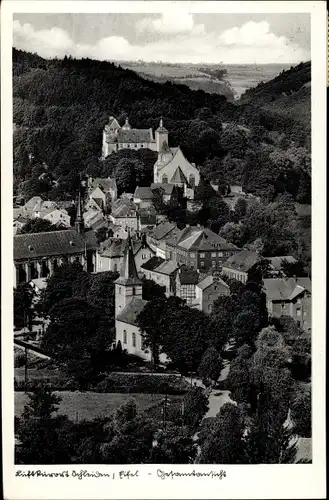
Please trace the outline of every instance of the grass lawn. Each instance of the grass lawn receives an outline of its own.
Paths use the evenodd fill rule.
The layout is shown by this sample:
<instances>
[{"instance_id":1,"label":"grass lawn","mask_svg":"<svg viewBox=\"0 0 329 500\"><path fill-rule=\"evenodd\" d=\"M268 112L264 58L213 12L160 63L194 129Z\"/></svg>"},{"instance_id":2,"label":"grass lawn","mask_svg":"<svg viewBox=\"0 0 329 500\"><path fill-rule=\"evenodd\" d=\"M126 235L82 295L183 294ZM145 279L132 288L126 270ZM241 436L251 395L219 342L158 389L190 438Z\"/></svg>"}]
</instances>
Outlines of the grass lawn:
<instances>
[{"instance_id":1,"label":"grass lawn","mask_svg":"<svg viewBox=\"0 0 329 500\"><path fill-rule=\"evenodd\" d=\"M155 406L163 400L164 396L155 394L144 394L140 393L136 394L104 393L59 391L55 392L62 398L59 408L59 413L67 415L69 419L76 421L76 419L80 420L92 420L98 417L104 418L110 415L121 403L130 399L135 399L138 409L145 410ZM23 392L15 392L15 415L19 417L23 410L24 406L28 400L28 395ZM181 396L170 396L171 400L181 399Z\"/></svg>"}]
</instances>

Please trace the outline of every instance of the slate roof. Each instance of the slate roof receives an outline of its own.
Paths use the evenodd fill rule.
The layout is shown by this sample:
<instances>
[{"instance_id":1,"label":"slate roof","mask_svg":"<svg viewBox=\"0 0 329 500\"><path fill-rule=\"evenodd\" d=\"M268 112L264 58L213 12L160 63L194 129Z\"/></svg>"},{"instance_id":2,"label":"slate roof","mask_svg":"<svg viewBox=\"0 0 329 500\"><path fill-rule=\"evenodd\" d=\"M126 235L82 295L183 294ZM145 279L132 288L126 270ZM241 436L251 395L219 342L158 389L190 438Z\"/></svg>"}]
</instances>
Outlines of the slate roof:
<instances>
[{"instance_id":1,"label":"slate roof","mask_svg":"<svg viewBox=\"0 0 329 500\"><path fill-rule=\"evenodd\" d=\"M207 288L214 283L218 283L219 284L223 287L229 289L229 287L222 279L218 277L214 277L213 275L208 275L201 281L196 286L202 290L208 289Z\"/></svg>"},{"instance_id":2,"label":"slate roof","mask_svg":"<svg viewBox=\"0 0 329 500\"><path fill-rule=\"evenodd\" d=\"M164 262L165 262L165 259L162 258L157 256L154 256L146 262L142 265L141 264L141 269L151 271L155 270L158 266Z\"/></svg>"},{"instance_id":3,"label":"slate roof","mask_svg":"<svg viewBox=\"0 0 329 500\"><path fill-rule=\"evenodd\" d=\"M130 199L126 198L117 201L112 207L112 216L115 217L127 217L131 216L132 217L136 216L136 214L137 206Z\"/></svg>"},{"instance_id":4,"label":"slate roof","mask_svg":"<svg viewBox=\"0 0 329 500\"><path fill-rule=\"evenodd\" d=\"M89 188L90 191L92 191L98 187L100 187L104 193L106 193L112 190L116 190L117 188L116 182L114 178L96 178L91 181Z\"/></svg>"},{"instance_id":5,"label":"slate roof","mask_svg":"<svg viewBox=\"0 0 329 500\"><path fill-rule=\"evenodd\" d=\"M207 228L196 226L185 227L185 228L178 232L168 239L167 244L174 246L178 246L187 250L194 251L192 250L199 251L203 250L206 251L215 251L238 250L238 247L228 242L217 234Z\"/></svg>"},{"instance_id":6,"label":"slate roof","mask_svg":"<svg viewBox=\"0 0 329 500\"><path fill-rule=\"evenodd\" d=\"M166 275L171 275L175 273L179 268L180 267L176 262L169 260L170 261L165 261L158 266L158 267L153 270L154 272Z\"/></svg>"},{"instance_id":7,"label":"slate roof","mask_svg":"<svg viewBox=\"0 0 329 500\"><path fill-rule=\"evenodd\" d=\"M129 302L123 310L116 318L116 320L125 323L138 327L136 319L139 314L143 309L147 303L147 301L142 299L138 297L132 297L131 301Z\"/></svg>"},{"instance_id":8,"label":"slate roof","mask_svg":"<svg viewBox=\"0 0 329 500\"><path fill-rule=\"evenodd\" d=\"M24 206L26 209L33 210L35 206L37 203L41 203L43 201L41 197L37 196L35 196L26 202Z\"/></svg>"},{"instance_id":9,"label":"slate roof","mask_svg":"<svg viewBox=\"0 0 329 500\"><path fill-rule=\"evenodd\" d=\"M152 131L149 129L134 129L136 128L128 129L123 129L121 128L116 135L110 135L106 138L108 143L146 143L155 142L152 135Z\"/></svg>"},{"instance_id":10,"label":"slate roof","mask_svg":"<svg viewBox=\"0 0 329 500\"><path fill-rule=\"evenodd\" d=\"M48 257L58 255L66 255L85 252L85 247L88 249L97 249L98 245L95 233L91 230L87 231L83 234L79 234L76 230L72 229L68 230L34 233L14 235L14 260L24 260L42 257Z\"/></svg>"},{"instance_id":11,"label":"slate roof","mask_svg":"<svg viewBox=\"0 0 329 500\"><path fill-rule=\"evenodd\" d=\"M170 182L174 184L177 183L185 183L187 184L188 182L185 176L180 167L178 167L175 171L171 179L170 178Z\"/></svg>"},{"instance_id":12,"label":"slate roof","mask_svg":"<svg viewBox=\"0 0 329 500\"><path fill-rule=\"evenodd\" d=\"M120 270L120 274L119 278L115 282L116 284L129 285L133 285L142 284L142 282L139 278L138 275L133 251L132 242L130 235L129 234L125 244L125 246L123 258L123 262Z\"/></svg>"},{"instance_id":13,"label":"slate roof","mask_svg":"<svg viewBox=\"0 0 329 500\"><path fill-rule=\"evenodd\" d=\"M264 279L264 290L268 299L272 300L287 301L292 300L305 290L311 293L311 282L309 278L303 278L278 278Z\"/></svg>"},{"instance_id":14,"label":"slate roof","mask_svg":"<svg viewBox=\"0 0 329 500\"><path fill-rule=\"evenodd\" d=\"M276 271L280 271L282 266L282 261L286 260L287 262L291 263L295 263L297 262L295 258L292 256L281 256L277 257L266 257L266 260L269 260L272 266Z\"/></svg>"},{"instance_id":15,"label":"slate roof","mask_svg":"<svg viewBox=\"0 0 329 500\"><path fill-rule=\"evenodd\" d=\"M181 266L177 274L177 278L182 285L195 284L197 284L199 280L199 275L198 271L192 269L185 265Z\"/></svg>"},{"instance_id":16,"label":"slate roof","mask_svg":"<svg viewBox=\"0 0 329 500\"><path fill-rule=\"evenodd\" d=\"M175 184L165 183L152 183L151 185L151 189L152 191L157 190L163 190L165 195L171 195L175 188Z\"/></svg>"},{"instance_id":17,"label":"slate roof","mask_svg":"<svg viewBox=\"0 0 329 500\"><path fill-rule=\"evenodd\" d=\"M134 198L145 199L152 199L153 197L153 193L151 188L142 186L141 187L137 186L134 193Z\"/></svg>"},{"instance_id":18,"label":"slate roof","mask_svg":"<svg viewBox=\"0 0 329 500\"><path fill-rule=\"evenodd\" d=\"M160 240L162 239L172 231L176 226L175 224L168 221L162 223L155 227L153 231L151 236L156 240Z\"/></svg>"},{"instance_id":19,"label":"slate roof","mask_svg":"<svg viewBox=\"0 0 329 500\"><path fill-rule=\"evenodd\" d=\"M127 244L126 240L119 238L110 238L102 243L101 251L100 252L102 256L112 258L120 258L124 256L125 249ZM139 240L133 240L131 241L133 253L135 256L143 245L143 242Z\"/></svg>"},{"instance_id":20,"label":"slate roof","mask_svg":"<svg viewBox=\"0 0 329 500\"><path fill-rule=\"evenodd\" d=\"M255 252L247 250L242 250L236 254L229 257L225 263L223 263L223 267L224 267L244 272L248 272L251 267L256 263L261 260L261 256Z\"/></svg>"}]
</instances>

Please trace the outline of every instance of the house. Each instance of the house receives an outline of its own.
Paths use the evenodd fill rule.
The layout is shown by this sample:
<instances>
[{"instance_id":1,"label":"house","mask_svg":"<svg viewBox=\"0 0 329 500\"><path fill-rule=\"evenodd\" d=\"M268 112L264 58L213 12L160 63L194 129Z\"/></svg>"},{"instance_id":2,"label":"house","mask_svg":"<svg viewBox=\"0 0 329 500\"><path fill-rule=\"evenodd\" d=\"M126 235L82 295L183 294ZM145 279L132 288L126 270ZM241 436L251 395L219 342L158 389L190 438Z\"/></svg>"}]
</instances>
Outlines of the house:
<instances>
[{"instance_id":1,"label":"house","mask_svg":"<svg viewBox=\"0 0 329 500\"><path fill-rule=\"evenodd\" d=\"M116 344L120 343L123 349L130 354L136 355L146 360L151 360L151 352L144 347L142 334L138 326L137 321L138 314L143 310L147 302L142 299L142 282L138 275L134 258L131 239L129 235L125 248L122 265L119 278L115 282L115 317L116 339Z\"/></svg>"},{"instance_id":2,"label":"house","mask_svg":"<svg viewBox=\"0 0 329 500\"><path fill-rule=\"evenodd\" d=\"M138 205L140 208L143 207L148 207L152 204L154 195L153 194L151 187L141 187L137 186L135 190L133 199L134 203Z\"/></svg>"},{"instance_id":3,"label":"house","mask_svg":"<svg viewBox=\"0 0 329 500\"><path fill-rule=\"evenodd\" d=\"M146 263L141 265L141 272L145 278L150 279L166 289L166 296L176 295L176 274L179 268L176 262L165 260L158 256L154 256Z\"/></svg>"},{"instance_id":4,"label":"house","mask_svg":"<svg viewBox=\"0 0 329 500\"><path fill-rule=\"evenodd\" d=\"M101 199L97 199L91 198L87 200L84 207L87 212L90 210L97 211L103 213L103 203Z\"/></svg>"},{"instance_id":5,"label":"house","mask_svg":"<svg viewBox=\"0 0 329 500\"><path fill-rule=\"evenodd\" d=\"M187 160L179 146L174 148L169 148L167 141L164 141L158 155L158 158L154 166L154 183L174 184L185 189L188 188L193 188L199 184L200 180L200 174L198 168Z\"/></svg>"},{"instance_id":6,"label":"house","mask_svg":"<svg viewBox=\"0 0 329 500\"><path fill-rule=\"evenodd\" d=\"M34 218L43 218L44 215L47 215L53 211L53 210L58 209L57 203L53 201L49 200L44 200L46 201L41 201L36 203L33 209L33 211L31 217ZM65 212L67 214L66 209ZM53 223L55 223L58 221L56 220L57 221Z\"/></svg>"},{"instance_id":7,"label":"house","mask_svg":"<svg viewBox=\"0 0 329 500\"><path fill-rule=\"evenodd\" d=\"M139 209L137 213L138 219L138 230L139 232L146 227L155 226L156 226L157 220L157 212L153 205L150 205L150 206L142 208Z\"/></svg>"},{"instance_id":8,"label":"house","mask_svg":"<svg viewBox=\"0 0 329 500\"><path fill-rule=\"evenodd\" d=\"M156 226L151 233L148 233L147 240L151 248L153 248L156 252L156 254L164 259L166 258L166 240L176 227L176 224L168 221L164 221Z\"/></svg>"},{"instance_id":9,"label":"house","mask_svg":"<svg viewBox=\"0 0 329 500\"><path fill-rule=\"evenodd\" d=\"M14 219L13 224L13 231L14 235L18 233L20 233L21 229L28 223L30 219L22 216L20 216L16 219Z\"/></svg>"},{"instance_id":10,"label":"house","mask_svg":"<svg viewBox=\"0 0 329 500\"><path fill-rule=\"evenodd\" d=\"M166 250L167 258L174 260L179 264L185 264L194 269L198 269L202 272L211 269L215 270L220 268L222 264L228 257L241 251L238 247L228 242L209 229L201 226L191 226L187 225L184 229L173 231L166 242Z\"/></svg>"},{"instance_id":11,"label":"house","mask_svg":"<svg viewBox=\"0 0 329 500\"><path fill-rule=\"evenodd\" d=\"M216 274L205 276L196 286L196 300L197 308L208 314L212 312L214 302L221 296L226 296L230 294L230 287Z\"/></svg>"},{"instance_id":12,"label":"house","mask_svg":"<svg viewBox=\"0 0 329 500\"><path fill-rule=\"evenodd\" d=\"M84 211L83 217L86 228L87 227L94 229L95 231L99 229L104 227L108 227L108 222L101 211L95 210L91 209L85 212Z\"/></svg>"},{"instance_id":13,"label":"house","mask_svg":"<svg viewBox=\"0 0 329 500\"><path fill-rule=\"evenodd\" d=\"M291 316L303 329L307 330L311 329L311 319L312 315L311 298L311 282L309 278L297 278L280 278L264 279L263 282L264 283L263 288L266 296L268 313L270 317Z\"/></svg>"},{"instance_id":14,"label":"house","mask_svg":"<svg viewBox=\"0 0 329 500\"><path fill-rule=\"evenodd\" d=\"M161 138L165 135L161 129L162 119L160 123L160 127L156 130L154 138L152 128L142 129L132 128L127 117L123 126L121 127L118 121L115 117L111 116L110 115L108 124L106 124L103 131L102 158L105 158L113 152L119 151L123 149L131 149L135 150L143 148L146 149L150 149L154 151L159 151L161 147L163 139Z\"/></svg>"},{"instance_id":15,"label":"house","mask_svg":"<svg viewBox=\"0 0 329 500\"><path fill-rule=\"evenodd\" d=\"M241 250L241 251L231 256L223 263L222 268L222 273L229 277L237 280L243 282L241 283L246 283L248 278L248 273L252 266L261 260L262 258L259 253L247 250Z\"/></svg>"},{"instance_id":16,"label":"house","mask_svg":"<svg viewBox=\"0 0 329 500\"><path fill-rule=\"evenodd\" d=\"M89 200L94 200L99 207L103 210L107 211L111 207L111 203L117 200L117 187L115 179L110 177L106 178L96 178L88 177L88 194Z\"/></svg>"},{"instance_id":17,"label":"house","mask_svg":"<svg viewBox=\"0 0 329 500\"><path fill-rule=\"evenodd\" d=\"M200 279L200 275L198 271L190 268L186 265L182 265L178 270L176 277L176 296L177 296L186 301L187 304L189 305L195 302L196 296L196 287Z\"/></svg>"},{"instance_id":18,"label":"house","mask_svg":"<svg viewBox=\"0 0 329 500\"><path fill-rule=\"evenodd\" d=\"M136 204L131 200L127 197L121 197L112 204L112 212L109 217L114 224L119 226L123 228L127 228L136 232L138 228L138 208Z\"/></svg>"},{"instance_id":19,"label":"house","mask_svg":"<svg viewBox=\"0 0 329 500\"><path fill-rule=\"evenodd\" d=\"M23 205L21 215L26 217L31 218L33 217L36 205L42 203L42 198L38 196L34 196Z\"/></svg>"},{"instance_id":20,"label":"house","mask_svg":"<svg viewBox=\"0 0 329 500\"><path fill-rule=\"evenodd\" d=\"M112 271L114 272L119 271L123 263L124 254L127 242L127 239L109 238L101 244L96 256L96 272ZM131 240L132 251L135 261L135 265L138 273L141 272L141 266L155 255L155 252L149 246L145 239L139 240Z\"/></svg>"},{"instance_id":21,"label":"house","mask_svg":"<svg viewBox=\"0 0 329 500\"><path fill-rule=\"evenodd\" d=\"M71 222L71 218L68 213L65 209L52 208L48 208L41 211L39 215L39 218L46 220L47 220L52 224L56 225L60 225L64 227L70 227Z\"/></svg>"}]
</instances>

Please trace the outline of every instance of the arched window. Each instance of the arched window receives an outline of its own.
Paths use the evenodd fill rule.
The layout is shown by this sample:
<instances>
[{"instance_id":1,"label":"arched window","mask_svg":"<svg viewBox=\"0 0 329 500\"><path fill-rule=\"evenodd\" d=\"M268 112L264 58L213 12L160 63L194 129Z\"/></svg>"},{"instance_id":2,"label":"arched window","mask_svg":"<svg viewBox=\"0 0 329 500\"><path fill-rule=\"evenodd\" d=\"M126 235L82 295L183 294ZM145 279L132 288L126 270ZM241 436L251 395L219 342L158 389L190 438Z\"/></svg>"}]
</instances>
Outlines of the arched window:
<instances>
[{"instance_id":1,"label":"arched window","mask_svg":"<svg viewBox=\"0 0 329 500\"><path fill-rule=\"evenodd\" d=\"M134 332L132 335L132 343L133 347L136 347L136 335Z\"/></svg>"},{"instance_id":2,"label":"arched window","mask_svg":"<svg viewBox=\"0 0 329 500\"><path fill-rule=\"evenodd\" d=\"M114 264L114 272L117 272L117 264Z\"/></svg>"},{"instance_id":3,"label":"arched window","mask_svg":"<svg viewBox=\"0 0 329 500\"><path fill-rule=\"evenodd\" d=\"M123 330L123 343L126 344L127 344L127 334L126 330Z\"/></svg>"},{"instance_id":4,"label":"arched window","mask_svg":"<svg viewBox=\"0 0 329 500\"><path fill-rule=\"evenodd\" d=\"M195 176L192 174L190 174L189 179L189 183L191 188L193 188L195 185Z\"/></svg>"},{"instance_id":5,"label":"arched window","mask_svg":"<svg viewBox=\"0 0 329 500\"><path fill-rule=\"evenodd\" d=\"M135 296L136 294L136 290L134 286L133 285L132 291L132 295Z\"/></svg>"},{"instance_id":6,"label":"arched window","mask_svg":"<svg viewBox=\"0 0 329 500\"><path fill-rule=\"evenodd\" d=\"M168 178L166 174L165 173L162 177L162 183L168 183Z\"/></svg>"}]
</instances>

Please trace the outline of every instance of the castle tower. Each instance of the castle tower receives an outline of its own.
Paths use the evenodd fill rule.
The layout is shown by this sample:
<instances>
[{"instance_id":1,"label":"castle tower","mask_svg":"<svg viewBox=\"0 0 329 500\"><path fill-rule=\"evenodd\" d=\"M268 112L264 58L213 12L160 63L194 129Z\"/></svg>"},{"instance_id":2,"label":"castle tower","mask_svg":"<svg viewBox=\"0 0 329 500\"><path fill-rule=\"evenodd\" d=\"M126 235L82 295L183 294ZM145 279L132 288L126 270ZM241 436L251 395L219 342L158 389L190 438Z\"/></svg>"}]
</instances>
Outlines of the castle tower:
<instances>
[{"instance_id":1,"label":"castle tower","mask_svg":"<svg viewBox=\"0 0 329 500\"><path fill-rule=\"evenodd\" d=\"M160 151L164 142L166 142L168 146L168 131L163 125L163 120L161 117L160 122L158 129L155 132L156 147L156 151Z\"/></svg>"},{"instance_id":2,"label":"castle tower","mask_svg":"<svg viewBox=\"0 0 329 500\"><path fill-rule=\"evenodd\" d=\"M122 128L122 130L129 130L131 129L131 125L130 127L128 116L125 121L125 123Z\"/></svg>"},{"instance_id":3,"label":"castle tower","mask_svg":"<svg viewBox=\"0 0 329 500\"><path fill-rule=\"evenodd\" d=\"M84 227L83 210L81 194L81 184L79 187L78 199L76 216L75 223L75 227L76 231L80 234L84 233Z\"/></svg>"},{"instance_id":4,"label":"castle tower","mask_svg":"<svg viewBox=\"0 0 329 500\"><path fill-rule=\"evenodd\" d=\"M123 263L120 272L120 276L115 282L115 315L118 316L134 296L142 299L142 281L139 279L134 258L131 238L129 232L123 259Z\"/></svg>"}]
</instances>

